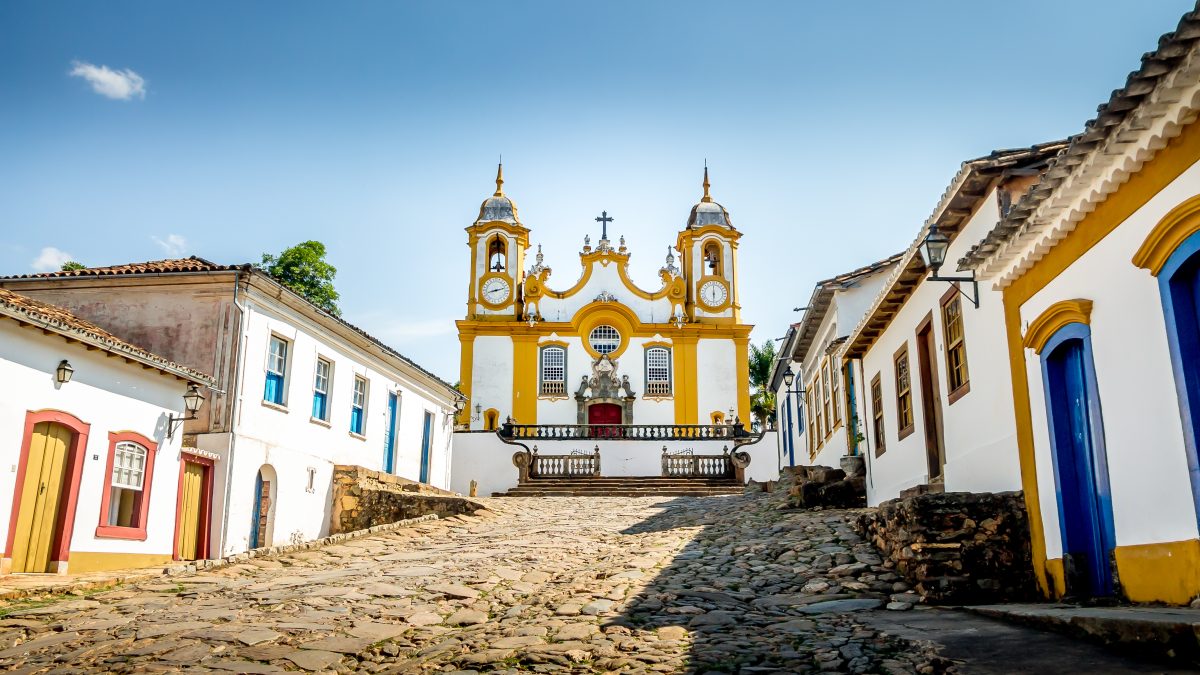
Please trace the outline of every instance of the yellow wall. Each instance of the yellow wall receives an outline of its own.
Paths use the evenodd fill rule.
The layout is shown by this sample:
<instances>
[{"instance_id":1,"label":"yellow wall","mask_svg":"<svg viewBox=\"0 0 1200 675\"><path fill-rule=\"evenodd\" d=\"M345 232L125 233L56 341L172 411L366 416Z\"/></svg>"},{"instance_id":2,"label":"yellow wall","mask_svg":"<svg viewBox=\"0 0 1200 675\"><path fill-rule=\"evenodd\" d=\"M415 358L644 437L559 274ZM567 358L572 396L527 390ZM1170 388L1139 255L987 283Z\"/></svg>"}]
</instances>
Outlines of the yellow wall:
<instances>
[{"instance_id":1,"label":"yellow wall","mask_svg":"<svg viewBox=\"0 0 1200 675\"><path fill-rule=\"evenodd\" d=\"M538 335L515 335L512 337L514 350L513 363L513 399L512 403L513 417L518 424L537 424Z\"/></svg>"},{"instance_id":2,"label":"yellow wall","mask_svg":"<svg viewBox=\"0 0 1200 675\"><path fill-rule=\"evenodd\" d=\"M164 565L172 563L172 556L168 554L107 553L72 551L69 556L67 567L67 574L78 574L103 571L126 569L134 569Z\"/></svg>"}]
</instances>

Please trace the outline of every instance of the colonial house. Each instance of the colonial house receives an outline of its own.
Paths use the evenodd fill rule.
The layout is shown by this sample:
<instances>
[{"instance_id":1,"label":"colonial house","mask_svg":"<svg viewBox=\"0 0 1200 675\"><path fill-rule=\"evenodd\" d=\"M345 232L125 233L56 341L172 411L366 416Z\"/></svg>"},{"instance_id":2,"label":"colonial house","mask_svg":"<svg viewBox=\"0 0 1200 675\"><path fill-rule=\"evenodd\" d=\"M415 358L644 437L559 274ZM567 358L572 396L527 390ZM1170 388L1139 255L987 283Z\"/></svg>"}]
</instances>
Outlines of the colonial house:
<instances>
[{"instance_id":1,"label":"colonial house","mask_svg":"<svg viewBox=\"0 0 1200 675\"><path fill-rule=\"evenodd\" d=\"M821 281L815 285L801 321L790 328L779 352L770 387L776 391L781 449L786 465L816 465L837 467L843 456L858 455L861 433L858 411L861 407L860 385L853 370L844 369L842 355L848 333L858 322L902 256L898 254L867 266Z\"/></svg>"},{"instance_id":2,"label":"colonial house","mask_svg":"<svg viewBox=\"0 0 1200 675\"><path fill-rule=\"evenodd\" d=\"M964 163L911 245L895 261L881 287L848 331L843 351L847 370L860 383L864 401L862 435L867 449L867 502L873 505L911 491L1001 491L1020 489L1014 425L1010 415L996 413L1012 409L1010 380L1006 363L994 356L1003 352L1003 311L999 294L966 278L948 280L929 265L924 254L927 240L949 249L949 255L961 255L990 230L1041 173L1052 158L1066 147L1063 141L1022 149L998 151Z\"/></svg>"},{"instance_id":3,"label":"colonial house","mask_svg":"<svg viewBox=\"0 0 1200 675\"><path fill-rule=\"evenodd\" d=\"M0 522L6 535L0 573L79 573L146 566L201 556L208 520L199 506L210 498L200 485L211 470L212 458L200 451L182 447L181 423L202 401L200 390L214 383L209 376L119 339L102 328L60 308L0 288L0 446L0 495Z\"/></svg>"},{"instance_id":4,"label":"colonial house","mask_svg":"<svg viewBox=\"0 0 1200 675\"><path fill-rule=\"evenodd\" d=\"M330 531L333 466L346 463L401 476L448 488L454 408L461 397L452 387L361 330L319 308L251 265L220 265L194 257L1 279L0 285L69 308L74 314L184 365L213 372L217 379L206 406L183 427L183 445L214 459L214 468L204 478L204 492L211 492L209 549L214 556L325 536Z\"/></svg>"},{"instance_id":5,"label":"colonial house","mask_svg":"<svg viewBox=\"0 0 1200 675\"><path fill-rule=\"evenodd\" d=\"M960 261L960 269L973 271L1002 303L1002 336L989 361L1005 353L1012 380L1020 480L1028 508L1036 575L1043 589L1051 596L1120 596L1130 600L1185 604L1200 593L1200 462L1197 457L1200 426L1200 164L1200 17L1194 11L1184 16L1175 33L1167 34L1092 119L1026 194Z\"/></svg>"},{"instance_id":6,"label":"colonial house","mask_svg":"<svg viewBox=\"0 0 1200 675\"><path fill-rule=\"evenodd\" d=\"M601 461L605 474L648 475L660 473L660 443L618 449L616 443L583 443L575 432L583 428L605 426L610 438L630 439L637 429L694 427L748 423L750 416L748 344L752 327L741 322L737 254L741 236L725 208L712 199L706 168L702 195L670 246L654 287L647 290L631 280L628 267L631 254L623 239L608 236L614 217L600 213L597 240L586 235L578 255L579 267L559 286L540 247L531 266L526 267L531 230L520 221L515 203L503 191L503 173L498 169L495 194L483 201L476 219L466 230L470 250L465 318L457 322L461 347L461 388L471 401L459 419L464 431L495 431L507 421L523 427L562 427L546 434L571 439L562 452L610 454ZM498 491L516 484L517 472L492 439L464 437L456 446L456 489L464 490L469 480L479 480L485 491ZM698 442L679 449L695 452L706 443ZM776 465L774 456L763 464Z\"/></svg>"}]
</instances>

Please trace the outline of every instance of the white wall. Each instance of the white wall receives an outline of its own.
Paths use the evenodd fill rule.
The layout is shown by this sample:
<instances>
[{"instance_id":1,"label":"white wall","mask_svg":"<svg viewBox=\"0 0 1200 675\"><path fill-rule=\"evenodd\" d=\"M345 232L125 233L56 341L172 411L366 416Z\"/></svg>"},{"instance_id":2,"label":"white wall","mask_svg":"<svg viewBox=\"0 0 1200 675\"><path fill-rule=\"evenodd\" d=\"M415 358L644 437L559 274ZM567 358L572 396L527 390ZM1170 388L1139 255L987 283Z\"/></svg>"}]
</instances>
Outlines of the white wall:
<instances>
[{"instance_id":1,"label":"white wall","mask_svg":"<svg viewBox=\"0 0 1200 675\"><path fill-rule=\"evenodd\" d=\"M498 423L502 424L512 413L513 393L513 342L509 336L475 336L474 341L470 407L472 417L476 416L475 408L478 404L483 412L493 408L499 411ZM479 430L484 428L484 417L481 411L478 420L471 421L471 429Z\"/></svg>"},{"instance_id":2,"label":"white wall","mask_svg":"<svg viewBox=\"0 0 1200 675\"><path fill-rule=\"evenodd\" d=\"M696 346L697 369L697 421L702 424L710 423L712 413L719 411L727 415L730 408L738 412L737 365L737 354L734 342L729 339L700 339Z\"/></svg>"},{"instance_id":3,"label":"white wall","mask_svg":"<svg viewBox=\"0 0 1200 675\"><path fill-rule=\"evenodd\" d=\"M671 303L667 298L651 301L643 298L630 291L620 278L618 269L619 261L603 265L597 262L592 264L592 274L586 285L577 292L566 298L560 299L544 296L539 300L538 308L543 320L553 322L569 322L581 308L593 302L601 293L606 292L615 297L617 302L633 310L642 323L665 323L671 320ZM575 275L551 276L547 285L555 291L562 292L572 288L582 276L584 268L580 266L580 272ZM658 292L663 286L662 280L655 278L644 285L636 284L641 290L650 293Z\"/></svg>"},{"instance_id":4,"label":"white wall","mask_svg":"<svg viewBox=\"0 0 1200 675\"><path fill-rule=\"evenodd\" d=\"M170 439L165 438L167 415L182 416L182 399L187 384L172 376L96 352L39 331L19 327L15 321L0 319L0 419L0 520L7 534L12 514L12 496L17 489L16 479L26 416L28 411L55 410L67 412L90 425L70 547L71 551L135 553L171 555L173 548L179 471L181 433ZM146 541L96 537L110 445L109 432L135 431L158 443L151 485ZM72 381L57 388L54 372L62 359L67 359L75 369Z\"/></svg>"},{"instance_id":5,"label":"white wall","mask_svg":"<svg viewBox=\"0 0 1200 675\"><path fill-rule=\"evenodd\" d=\"M862 360L863 374L863 432L867 439L873 439L869 391L871 380L879 373L882 385L886 450L882 456L871 456L871 475L868 481L868 503L874 505L897 496L903 490L929 481L916 328L927 315L932 314L936 372L943 420L945 454L945 486L947 491L1003 491L1020 489L1019 462L1016 448L1015 423L1012 414L1011 379L1008 362L1000 356L1007 353L1001 294L981 283L979 309L975 308L965 297L961 301L970 390L953 404L949 404L941 300L950 287L946 282L921 282ZM898 438L894 353L907 343L913 396L914 431L902 440ZM995 224L999 217L997 196L994 189L951 244L946 260L957 260Z\"/></svg>"},{"instance_id":6,"label":"white wall","mask_svg":"<svg viewBox=\"0 0 1200 675\"><path fill-rule=\"evenodd\" d=\"M1092 299L1091 339L1101 406L1117 544L1123 546L1194 539L1198 534L1162 304L1156 279L1130 262L1152 228L1171 209L1200 191L1200 167L1195 164L1020 307L1023 327L1051 305L1062 300ZM1035 462L1048 558L1060 557L1062 549L1040 359L1032 350L1025 350L1035 447Z\"/></svg>"}]
</instances>

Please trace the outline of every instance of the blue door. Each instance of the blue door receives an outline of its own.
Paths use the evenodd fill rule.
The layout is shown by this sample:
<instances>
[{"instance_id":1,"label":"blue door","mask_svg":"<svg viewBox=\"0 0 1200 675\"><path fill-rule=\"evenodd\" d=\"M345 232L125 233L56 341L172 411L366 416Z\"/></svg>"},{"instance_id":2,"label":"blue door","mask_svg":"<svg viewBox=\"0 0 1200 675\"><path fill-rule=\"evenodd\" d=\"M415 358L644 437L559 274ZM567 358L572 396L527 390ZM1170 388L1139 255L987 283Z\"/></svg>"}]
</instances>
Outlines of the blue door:
<instances>
[{"instance_id":1,"label":"blue door","mask_svg":"<svg viewBox=\"0 0 1200 675\"><path fill-rule=\"evenodd\" d=\"M420 482L425 483L429 483L431 451L431 446L433 426L433 414L425 411L424 416L423 436L421 449Z\"/></svg>"},{"instance_id":2,"label":"blue door","mask_svg":"<svg viewBox=\"0 0 1200 675\"><path fill-rule=\"evenodd\" d=\"M255 491L252 512L252 517L250 539L250 543L249 548L254 549L260 547L260 524L262 515L261 510L263 487L263 477L260 469L256 476Z\"/></svg>"},{"instance_id":3,"label":"blue door","mask_svg":"<svg viewBox=\"0 0 1200 675\"><path fill-rule=\"evenodd\" d=\"M1090 334L1083 324L1068 324L1052 337L1041 354L1046 393L1048 420L1054 464L1068 593L1072 595L1107 596L1114 594L1110 556L1115 545L1099 404L1090 349Z\"/></svg>"},{"instance_id":4,"label":"blue door","mask_svg":"<svg viewBox=\"0 0 1200 675\"><path fill-rule=\"evenodd\" d=\"M384 450L383 471L386 473L394 473L395 467L395 436L398 408L398 396L394 393L389 393L388 398L388 419L384 439Z\"/></svg>"},{"instance_id":5,"label":"blue door","mask_svg":"<svg viewBox=\"0 0 1200 675\"><path fill-rule=\"evenodd\" d=\"M1200 520L1200 459L1197 454L1200 443L1200 232L1185 240L1167 260L1158 277L1163 304L1184 438L1185 452L1189 470L1196 516Z\"/></svg>"}]
</instances>

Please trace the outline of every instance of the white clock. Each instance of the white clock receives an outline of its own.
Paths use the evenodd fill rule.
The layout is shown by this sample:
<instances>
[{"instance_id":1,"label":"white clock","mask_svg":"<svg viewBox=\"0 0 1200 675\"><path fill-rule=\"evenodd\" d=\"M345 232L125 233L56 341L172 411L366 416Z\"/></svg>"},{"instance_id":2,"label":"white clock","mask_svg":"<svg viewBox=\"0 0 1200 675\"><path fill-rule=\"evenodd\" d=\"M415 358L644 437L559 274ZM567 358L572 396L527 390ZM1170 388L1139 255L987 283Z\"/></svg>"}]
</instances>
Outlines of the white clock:
<instances>
[{"instance_id":1,"label":"white clock","mask_svg":"<svg viewBox=\"0 0 1200 675\"><path fill-rule=\"evenodd\" d=\"M711 280L702 284L700 288L700 301L707 307L711 309L715 309L720 307L725 304L728 294L725 284L717 280Z\"/></svg>"},{"instance_id":2,"label":"white clock","mask_svg":"<svg viewBox=\"0 0 1200 675\"><path fill-rule=\"evenodd\" d=\"M509 283L506 279L499 277L493 277L486 280L482 285L481 290L482 298L487 304L499 306L505 303L510 298L510 287Z\"/></svg>"}]
</instances>

